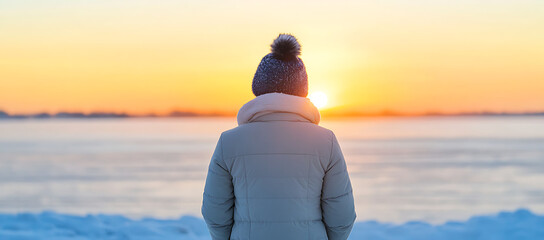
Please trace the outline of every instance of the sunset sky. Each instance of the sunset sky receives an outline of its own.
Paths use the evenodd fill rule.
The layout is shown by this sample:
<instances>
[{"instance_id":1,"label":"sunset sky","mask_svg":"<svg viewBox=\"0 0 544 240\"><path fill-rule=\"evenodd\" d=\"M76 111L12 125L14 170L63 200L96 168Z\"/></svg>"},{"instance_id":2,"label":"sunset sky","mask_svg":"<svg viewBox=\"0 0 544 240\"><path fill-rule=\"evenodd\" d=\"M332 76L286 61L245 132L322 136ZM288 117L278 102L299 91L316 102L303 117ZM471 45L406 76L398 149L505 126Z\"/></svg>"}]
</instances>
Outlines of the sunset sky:
<instances>
[{"instance_id":1,"label":"sunset sky","mask_svg":"<svg viewBox=\"0 0 544 240\"><path fill-rule=\"evenodd\" d=\"M174 109L205 112L235 112L246 102L252 99L251 82L260 59L269 52L269 45L279 32L293 33L302 44L302 56L309 74L310 92L321 91L327 95L329 107L340 111L377 112L388 110L408 113L486 111L544 111L544 1L495 0L483 1L466 0L454 1L247 1L132 1L108 0L84 1L73 0L59 1L0 1L0 109L12 113L72 111L121 111L137 114L150 112L165 113Z\"/></svg>"}]
</instances>

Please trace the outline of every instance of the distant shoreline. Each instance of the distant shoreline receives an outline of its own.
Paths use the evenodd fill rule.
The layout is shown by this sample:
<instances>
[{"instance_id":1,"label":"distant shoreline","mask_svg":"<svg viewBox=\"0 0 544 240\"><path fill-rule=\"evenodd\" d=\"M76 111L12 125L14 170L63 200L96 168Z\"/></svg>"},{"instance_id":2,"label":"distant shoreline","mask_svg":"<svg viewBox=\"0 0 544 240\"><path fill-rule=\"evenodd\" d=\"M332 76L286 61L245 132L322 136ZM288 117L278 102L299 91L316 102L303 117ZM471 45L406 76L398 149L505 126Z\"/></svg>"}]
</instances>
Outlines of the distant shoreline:
<instances>
[{"instance_id":1,"label":"distant shoreline","mask_svg":"<svg viewBox=\"0 0 544 240\"><path fill-rule=\"evenodd\" d=\"M236 113L200 113L188 111L173 111L167 114L160 115L152 113L139 115L137 114L119 113L113 112L93 112L89 113L77 112L65 112L65 111L52 114L43 112L42 113L24 114L11 114L0 110L0 120L9 119L91 119L114 118L173 118L196 117L235 117ZM500 116L544 116L544 111L540 112L475 112L453 113L437 113L437 112L417 114L410 114L391 112L371 113L355 112L339 113L322 111L322 116L329 118L344 118L367 117L432 117L473 116L489 116L493 117Z\"/></svg>"}]
</instances>

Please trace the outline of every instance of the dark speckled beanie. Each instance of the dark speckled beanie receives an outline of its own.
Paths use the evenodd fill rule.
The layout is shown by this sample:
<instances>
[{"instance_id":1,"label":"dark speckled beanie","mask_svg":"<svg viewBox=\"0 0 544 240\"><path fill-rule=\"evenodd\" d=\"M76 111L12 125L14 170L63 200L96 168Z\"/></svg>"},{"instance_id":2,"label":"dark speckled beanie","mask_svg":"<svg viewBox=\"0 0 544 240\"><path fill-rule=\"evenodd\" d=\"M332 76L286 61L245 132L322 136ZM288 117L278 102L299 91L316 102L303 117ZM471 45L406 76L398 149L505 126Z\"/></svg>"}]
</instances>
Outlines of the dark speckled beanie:
<instances>
[{"instance_id":1,"label":"dark speckled beanie","mask_svg":"<svg viewBox=\"0 0 544 240\"><path fill-rule=\"evenodd\" d=\"M252 86L252 90L255 96L274 92L288 94L302 97L306 97L308 93L308 80L306 71L303 61L298 57L300 54L300 45L294 36L287 34L280 34L274 41L271 46L271 53L267 54L261 61L254 76Z\"/></svg>"}]
</instances>

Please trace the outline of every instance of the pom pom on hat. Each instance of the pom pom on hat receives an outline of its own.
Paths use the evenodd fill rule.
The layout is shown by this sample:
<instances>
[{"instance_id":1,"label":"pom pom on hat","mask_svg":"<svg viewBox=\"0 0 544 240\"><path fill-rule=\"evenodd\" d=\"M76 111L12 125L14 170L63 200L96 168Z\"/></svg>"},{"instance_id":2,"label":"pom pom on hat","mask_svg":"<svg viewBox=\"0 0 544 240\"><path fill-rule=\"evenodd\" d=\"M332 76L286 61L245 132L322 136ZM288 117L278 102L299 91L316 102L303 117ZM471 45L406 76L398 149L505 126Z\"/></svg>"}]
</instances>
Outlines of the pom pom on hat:
<instances>
[{"instance_id":1,"label":"pom pom on hat","mask_svg":"<svg viewBox=\"0 0 544 240\"><path fill-rule=\"evenodd\" d=\"M301 54L301 47L297 40L294 36L287 34L280 34L273 42L271 45L271 52L277 59L284 60L292 60Z\"/></svg>"}]
</instances>

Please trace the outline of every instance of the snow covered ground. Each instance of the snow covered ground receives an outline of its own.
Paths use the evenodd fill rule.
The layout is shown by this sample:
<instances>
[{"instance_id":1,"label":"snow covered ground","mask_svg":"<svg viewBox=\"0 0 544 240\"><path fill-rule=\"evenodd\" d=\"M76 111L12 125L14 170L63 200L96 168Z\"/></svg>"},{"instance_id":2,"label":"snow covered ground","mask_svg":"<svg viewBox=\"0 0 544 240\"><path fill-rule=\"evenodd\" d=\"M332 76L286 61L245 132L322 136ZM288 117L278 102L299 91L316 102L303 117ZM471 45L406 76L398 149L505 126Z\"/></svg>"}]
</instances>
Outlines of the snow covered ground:
<instances>
[{"instance_id":1,"label":"snow covered ground","mask_svg":"<svg viewBox=\"0 0 544 240\"><path fill-rule=\"evenodd\" d=\"M147 218L136 220L130 219L120 215L92 215L80 216L61 214L50 212L44 212L36 214L31 213L9 214L0 214L0 240L30 240L53 239L57 240L70 239L128 239L165 240L174 239L191 240L210 239L204 221L200 218L189 216L184 216L178 219L166 220ZM401 225L390 224L371 221L357 222L349 239L390 240L416 240L421 239L444 240L537 240L544 239L544 216L534 214L527 210L521 209L514 212L504 212L491 216L479 216L473 217L463 222L449 222L439 225L431 225L427 223L418 221L408 222Z\"/></svg>"}]
</instances>

